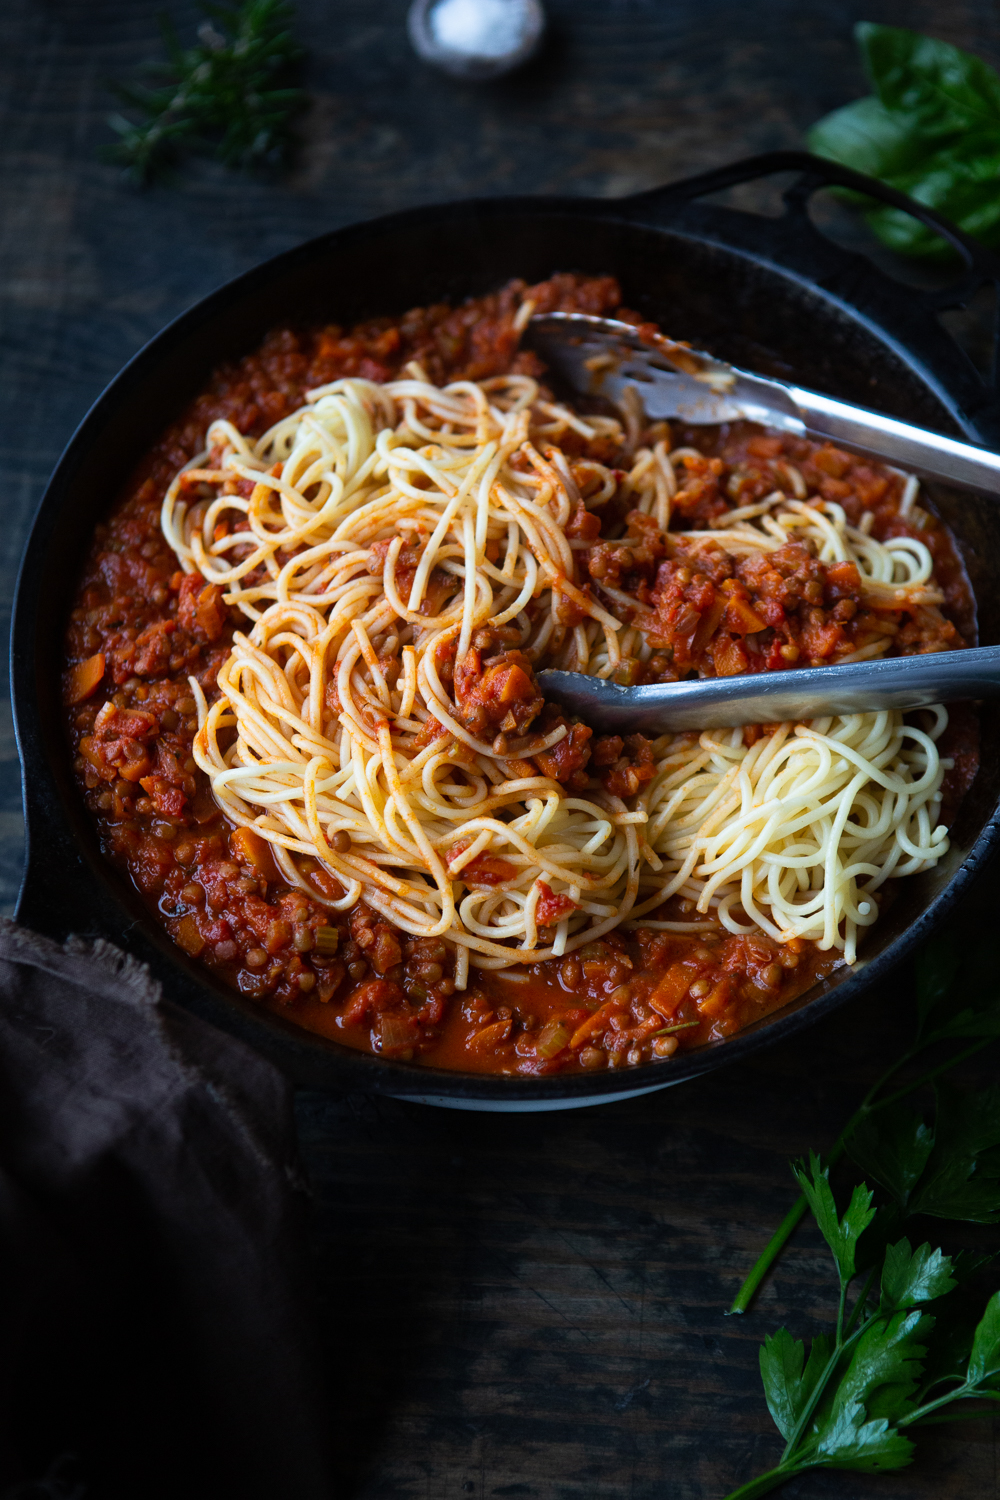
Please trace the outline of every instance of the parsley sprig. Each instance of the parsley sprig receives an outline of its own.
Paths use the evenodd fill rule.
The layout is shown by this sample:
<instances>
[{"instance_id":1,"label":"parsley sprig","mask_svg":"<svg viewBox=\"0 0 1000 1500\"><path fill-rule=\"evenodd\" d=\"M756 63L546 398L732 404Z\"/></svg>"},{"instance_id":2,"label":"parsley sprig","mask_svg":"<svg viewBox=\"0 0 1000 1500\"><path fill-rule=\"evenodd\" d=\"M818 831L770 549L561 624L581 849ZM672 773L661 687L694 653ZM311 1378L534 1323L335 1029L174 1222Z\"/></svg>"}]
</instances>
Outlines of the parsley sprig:
<instances>
[{"instance_id":1,"label":"parsley sprig","mask_svg":"<svg viewBox=\"0 0 1000 1500\"><path fill-rule=\"evenodd\" d=\"M294 66L303 55L288 29L293 10L287 0L244 0L236 4L202 4L206 19L198 29L198 45L183 49L169 23L162 23L168 63L150 65L147 71L159 83L115 86L119 98L141 117L136 121L117 113L108 118L120 139L103 151L107 159L123 164L130 179L144 185L170 168L185 151L215 154L226 166L251 170L282 163L292 144L292 121L304 103L304 91L287 83Z\"/></svg>"},{"instance_id":2,"label":"parsley sprig","mask_svg":"<svg viewBox=\"0 0 1000 1500\"><path fill-rule=\"evenodd\" d=\"M893 1144L905 1129L906 1110L901 1110L902 1100L938 1080L944 1074L1000 1037L1000 999L987 974L967 973L967 989L978 997L975 1004L953 1013L946 1003L960 962L954 945L942 941L925 948L917 971L917 1018L912 1042L874 1084L843 1129L826 1159L832 1167L846 1151L876 1182L884 1183L879 1164L885 1154L903 1146ZM805 1193L793 1205L743 1283L730 1308L730 1313L744 1313L764 1278L809 1207ZM938 1213L937 1209L925 1206L929 1201L926 1181L922 1200L899 1181L900 1207L911 1213ZM893 1086L908 1067L929 1057L937 1060L903 1085ZM943 1125L946 1137L959 1128L946 1107ZM919 1131L919 1123L913 1125L915 1150L927 1144L929 1137ZM945 1145L944 1136L932 1165L924 1163L936 1175ZM943 1217L976 1219L975 1213L943 1212ZM974 1139L974 1127L967 1127L966 1142ZM983 954L984 968L990 963L989 955Z\"/></svg>"},{"instance_id":3,"label":"parsley sprig","mask_svg":"<svg viewBox=\"0 0 1000 1500\"><path fill-rule=\"evenodd\" d=\"M802 1195L741 1291L733 1310L742 1311L800 1216L809 1210L833 1255L840 1289L833 1331L813 1338L809 1350L784 1327L765 1339L759 1362L768 1407L786 1446L776 1467L732 1492L727 1500L754 1500L808 1469L825 1467L880 1472L901 1468L912 1460L914 1432L932 1423L984 1415L983 1403L1000 1402L1000 1290L985 1302L974 1281L994 1259L963 1252L953 1257L925 1242L914 1249L903 1231L917 1215L981 1223L1000 1222L1000 1090L992 1086L978 1092L960 1091L943 1074L1000 1036L1000 997L983 975L965 973L977 1002L956 1012L947 1005L958 966L956 952L945 943L926 950L918 974L917 1023L913 1042L874 1087L839 1137L834 1153L825 1162L814 1154L792 1167ZM832 1157L846 1153L862 1175L841 1212L830 1181ZM891 1088L901 1070L930 1051L937 1063L904 1085ZM907 1098L932 1083L935 1109L928 1118Z\"/></svg>"},{"instance_id":4,"label":"parsley sprig","mask_svg":"<svg viewBox=\"0 0 1000 1500\"><path fill-rule=\"evenodd\" d=\"M884 1472L908 1465L915 1449L907 1430L956 1415L945 1410L967 1400L1000 1402L1000 1292L993 1293L975 1324L969 1329L962 1300L953 1296L984 1264L983 1258L966 1254L951 1257L925 1243L914 1250L906 1237L884 1248L848 1312L851 1283L865 1268L865 1236L878 1225L872 1190L864 1183L856 1184L844 1214L838 1213L827 1167L812 1153L807 1164L796 1164L795 1174L834 1259L839 1280L839 1296L834 1333L813 1338L809 1351L784 1328L766 1338L759 1359L768 1408L786 1444L777 1467L733 1491L728 1500L756 1500L799 1473L818 1467Z\"/></svg>"}]
</instances>

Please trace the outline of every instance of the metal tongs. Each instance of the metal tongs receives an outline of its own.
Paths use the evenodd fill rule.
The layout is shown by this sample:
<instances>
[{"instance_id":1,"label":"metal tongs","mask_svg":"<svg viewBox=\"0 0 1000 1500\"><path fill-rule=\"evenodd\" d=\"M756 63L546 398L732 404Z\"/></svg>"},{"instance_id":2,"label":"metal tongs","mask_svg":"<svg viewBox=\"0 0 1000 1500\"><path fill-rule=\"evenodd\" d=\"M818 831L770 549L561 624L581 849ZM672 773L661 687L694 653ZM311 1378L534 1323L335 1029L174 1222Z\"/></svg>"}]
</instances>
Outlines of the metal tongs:
<instances>
[{"instance_id":1,"label":"metal tongs","mask_svg":"<svg viewBox=\"0 0 1000 1500\"><path fill-rule=\"evenodd\" d=\"M905 657L627 688L579 672L544 670L537 675L544 695L571 711L600 733L652 733L804 720L883 709L909 710L944 702L1000 696L1000 645Z\"/></svg>"},{"instance_id":2,"label":"metal tongs","mask_svg":"<svg viewBox=\"0 0 1000 1500\"><path fill-rule=\"evenodd\" d=\"M696 426L746 420L783 432L832 440L844 447L923 474L1000 496L1000 455L781 381L761 377L660 336L646 343L630 324L584 314L552 313L532 318L524 338L577 393L602 396L619 406L638 397L647 419L676 418ZM942 702L1000 696L1000 645L959 651L741 676L627 688L578 673L547 670L538 675L544 692L600 731L657 732L779 722L890 708L908 710Z\"/></svg>"}]
</instances>

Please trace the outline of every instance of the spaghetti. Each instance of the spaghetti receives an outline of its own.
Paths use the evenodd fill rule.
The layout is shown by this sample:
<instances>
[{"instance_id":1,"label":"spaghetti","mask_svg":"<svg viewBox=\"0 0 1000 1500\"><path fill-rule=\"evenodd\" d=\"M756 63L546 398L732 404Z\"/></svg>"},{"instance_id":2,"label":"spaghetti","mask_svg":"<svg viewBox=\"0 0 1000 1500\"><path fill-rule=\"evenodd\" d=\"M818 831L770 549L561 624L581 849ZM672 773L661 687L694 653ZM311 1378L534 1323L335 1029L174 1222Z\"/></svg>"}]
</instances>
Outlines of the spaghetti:
<instances>
[{"instance_id":1,"label":"spaghetti","mask_svg":"<svg viewBox=\"0 0 1000 1500\"><path fill-rule=\"evenodd\" d=\"M339 912L365 904L407 934L453 945L457 987L467 984L469 964L491 970L571 954L625 923L679 933L720 925L735 935L761 930L777 940L808 939L853 961L859 931L875 921L883 882L933 866L949 846L938 816L945 763L935 747L948 719L939 707L921 729L889 711L769 727L767 732L716 731L631 744L598 741L544 704L533 671L551 665L631 682L685 669L727 671L791 664L806 649L847 661L899 649L900 623L942 604L928 546L910 534L877 541L868 514L855 526L837 501L808 494L796 465L783 461L771 492L702 515L695 500L707 460L696 449L671 449L665 433L630 453L642 424L580 414L550 400L532 377L515 374L434 386L414 364L395 382L341 379L311 392L306 403L253 441L226 420L210 425L204 450L176 476L163 501L162 531L188 574L198 574L248 620L217 677L221 696L211 704L192 677L200 724L193 753L225 815L268 842L284 882ZM812 618L796 641L768 628L768 588L800 586L807 605L818 565L843 593L837 621ZM654 589L629 586L628 564L643 548L664 560ZM595 541L614 509L629 513L627 535ZM686 921L655 916L672 896L685 903ZM767 636L784 657L762 664L753 653ZM308 873L313 859L336 881L327 892ZM684 610L711 596L685 637ZM607 461L628 454L626 472Z\"/></svg>"}]
</instances>

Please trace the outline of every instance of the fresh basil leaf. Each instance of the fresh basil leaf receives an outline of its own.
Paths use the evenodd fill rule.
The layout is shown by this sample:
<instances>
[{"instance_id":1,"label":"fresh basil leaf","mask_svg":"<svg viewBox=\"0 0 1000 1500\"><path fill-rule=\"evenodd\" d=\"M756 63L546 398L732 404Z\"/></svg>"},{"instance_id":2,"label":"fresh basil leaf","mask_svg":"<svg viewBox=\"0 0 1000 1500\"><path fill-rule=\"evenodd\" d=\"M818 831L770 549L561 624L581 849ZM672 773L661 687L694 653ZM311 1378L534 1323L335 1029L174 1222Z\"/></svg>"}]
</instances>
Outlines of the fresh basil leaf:
<instances>
[{"instance_id":1,"label":"fresh basil leaf","mask_svg":"<svg viewBox=\"0 0 1000 1500\"><path fill-rule=\"evenodd\" d=\"M996 1292L990 1299L980 1321L975 1330L966 1376L969 1385L978 1385L994 1378L1000 1373L1000 1292Z\"/></svg>"},{"instance_id":2,"label":"fresh basil leaf","mask_svg":"<svg viewBox=\"0 0 1000 1500\"><path fill-rule=\"evenodd\" d=\"M1000 78L980 59L942 42L906 30L863 23L855 30L876 93L828 115L809 131L809 145L816 152L876 178L933 209L988 245L1000 245ZM902 253L940 259L954 254L947 241L910 214L867 198L842 193L862 209L871 228L886 244Z\"/></svg>"},{"instance_id":3,"label":"fresh basil leaf","mask_svg":"<svg viewBox=\"0 0 1000 1500\"><path fill-rule=\"evenodd\" d=\"M904 1103L900 1102L883 1110L863 1115L845 1138L845 1148L866 1178L875 1179L905 1211L911 1193L924 1171L934 1145L934 1134L919 1116Z\"/></svg>"},{"instance_id":4,"label":"fresh basil leaf","mask_svg":"<svg viewBox=\"0 0 1000 1500\"><path fill-rule=\"evenodd\" d=\"M877 99L869 96L851 103L827 115L809 130L807 138L810 149L817 154L842 163L866 175L884 180L919 166L923 154L920 136L912 119L889 110ZM873 200L863 195L843 191L842 196L856 202L870 204Z\"/></svg>"},{"instance_id":5,"label":"fresh basil leaf","mask_svg":"<svg viewBox=\"0 0 1000 1500\"><path fill-rule=\"evenodd\" d=\"M793 1164L793 1171L820 1229L834 1256L842 1283L848 1283L855 1273L855 1261L858 1238L875 1217L875 1210L871 1207L872 1193L865 1183L856 1185L847 1209L842 1218L838 1214L829 1179L829 1168L823 1166L816 1154L810 1151L808 1168L802 1163Z\"/></svg>"},{"instance_id":6,"label":"fresh basil leaf","mask_svg":"<svg viewBox=\"0 0 1000 1500\"><path fill-rule=\"evenodd\" d=\"M965 1093L940 1079L936 1089L938 1101L935 1128L935 1143L920 1181L910 1198L909 1212L974 1222L995 1222L1000 1216L1000 1089L994 1087L975 1093Z\"/></svg>"},{"instance_id":7,"label":"fresh basil leaf","mask_svg":"<svg viewBox=\"0 0 1000 1500\"><path fill-rule=\"evenodd\" d=\"M945 136L995 122L1000 125L1000 78L980 59L953 46L909 30L862 22L855 27L855 35L878 99L887 109L917 116L925 134Z\"/></svg>"},{"instance_id":8,"label":"fresh basil leaf","mask_svg":"<svg viewBox=\"0 0 1000 1500\"><path fill-rule=\"evenodd\" d=\"M776 1426L783 1437L790 1438L822 1372L828 1363L832 1347L831 1340L822 1335L813 1340L809 1358L806 1362L803 1342L794 1339L787 1329L779 1328L775 1334L766 1337L759 1356L761 1375L768 1406Z\"/></svg>"},{"instance_id":9,"label":"fresh basil leaf","mask_svg":"<svg viewBox=\"0 0 1000 1500\"><path fill-rule=\"evenodd\" d=\"M904 1238L886 1250L881 1280L881 1307L884 1312L896 1309L906 1309L931 1301L951 1291L959 1284L951 1274L951 1259L938 1249L932 1249L927 1242L912 1252L909 1241Z\"/></svg>"},{"instance_id":10,"label":"fresh basil leaf","mask_svg":"<svg viewBox=\"0 0 1000 1500\"><path fill-rule=\"evenodd\" d=\"M1000 153L994 141L975 157L976 143L968 140L955 149L927 154L920 170L888 176L884 179L892 186L925 204L987 244L996 245L1000 229ZM893 248L917 247L918 253L926 255L951 254L947 244L934 230L924 227L913 216L891 207L871 208L866 215L869 225Z\"/></svg>"},{"instance_id":11,"label":"fresh basil leaf","mask_svg":"<svg viewBox=\"0 0 1000 1500\"><path fill-rule=\"evenodd\" d=\"M819 1461L830 1467L852 1469L875 1473L904 1467L912 1460L913 1444L892 1427L884 1417L867 1422L865 1409L861 1401L849 1406L840 1408L819 1437L814 1450Z\"/></svg>"}]
</instances>

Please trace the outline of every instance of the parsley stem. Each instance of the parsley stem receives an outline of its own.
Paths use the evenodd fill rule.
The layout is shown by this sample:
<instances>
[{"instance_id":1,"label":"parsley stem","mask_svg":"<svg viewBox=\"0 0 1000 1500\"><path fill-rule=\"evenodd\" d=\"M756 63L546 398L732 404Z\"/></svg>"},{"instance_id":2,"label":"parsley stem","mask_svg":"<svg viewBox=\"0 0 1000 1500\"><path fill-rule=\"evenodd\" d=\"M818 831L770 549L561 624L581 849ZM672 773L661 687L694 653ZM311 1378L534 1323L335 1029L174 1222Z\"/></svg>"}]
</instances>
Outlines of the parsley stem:
<instances>
[{"instance_id":1,"label":"parsley stem","mask_svg":"<svg viewBox=\"0 0 1000 1500\"><path fill-rule=\"evenodd\" d=\"M962 1398L969 1389L968 1383L965 1382L932 1401L925 1404L898 1420L897 1425L901 1428L909 1425L957 1399Z\"/></svg>"},{"instance_id":2,"label":"parsley stem","mask_svg":"<svg viewBox=\"0 0 1000 1500\"><path fill-rule=\"evenodd\" d=\"M802 1471L799 1466L780 1464L775 1468L759 1476L730 1493L725 1500L754 1500L769 1493Z\"/></svg>"},{"instance_id":3,"label":"parsley stem","mask_svg":"<svg viewBox=\"0 0 1000 1500\"><path fill-rule=\"evenodd\" d=\"M807 1210L807 1201L801 1194L783 1219L749 1274L744 1281L728 1311L728 1315L741 1314L745 1312L768 1271L781 1252ZM888 1068L872 1086L837 1138L827 1158L828 1165L833 1166L843 1153L846 1137L858 1119L872 1107L871 1101L898 1071L915 1055L919 1048L914 1048L907 1051Z\"/></svg>"},{"instance_id":4,"label":"parsley stem","mask_svg":"<svg viewBox=\"0 0 1000 1500\"><path fill-rule=\"evenodd\" d=\"M896 1102L991 1044L996 1038L988 1036L904 1086L885 1098L875 1101L878 1094L896 1073L923 1050L922 1044L909 1049L887 1069L870 1089L861 1103L843 1128L826 1159L830 1166L834 1165L843 1153L845 1142L851 1130L862 1117ZM763 1280L806 1212L807 1204L805 1197L800 1195L783 1219L741 1286L728 1311L730 1315L745 1312Z\"/></svg>"},{"instance_id":5,"label":"parsley stem","mask_svg":"<svg viewBox=\"0 0 1000 1500\"><path fill-rule=\"evenodd\" d=\"M728 1315L744 1313L770 1268L806 1212L807 1202L804 1196L800 1195L783 1219L749 1274L742 1284L736 1297L728 1310Z\"/></svg>"},{"instance_id":6,"label":"parsley stem","mask_svg":"<svg viewBox=\"0 0 1000 1500\"><path fill-rule=\"evenodd\" d=\"M826 1387L845 1352L853 1346L873 1320L866 1321L846 1337L843 1336L843 1316L845 1300L849 1282L844 1282L841 1287L835 1343L827 1363L817 1381L782 1454L781 1465L785 1465L798 1444L825 1392Z\"/></svg>"},{"instance_id":7,"label":"parsley stem","mask_svg":"<svg viewBox=\"0 0 1000 1500\"><path fill-rule=\"evenodd\" d=\"M839 1298L836 1325L836 1345L838 1350L842 1347L845 1333L844 1320L848 1283L842 1280Z\"/></svg>"},{"instance_id":8,"label":"parsley stem","mask_svg":"<svg viewBox=\"0 0 1000 1500\"><path fill-rule=\"evenodd\" d=\"M889 1106L980 1051L995 1041L996 1037L988 1037L978 1041L946 1062L940 1064L886 1098L873 1105L862 1105L856 1114L878 1110ZM850 1124L843 1133L845 1137Z\"/></svg>"},{"instance_id":9,"label":"parsley stem","mask_svg":"<svg viewBox=\"0 0 1000 1500\"><path fill-rule=\"evenodd\" d=\"M929 1417L932 1412L954 1401L964 1399L985 1399L1000 1401L1000 1392L992 1392L978 1389L967 1381L932 1401L925 1404L898 1420L897 1425L901 1428L911 1425ZM969 1419L977 1415L986 1416L986 1412L968 1414ZM941 1420L955 1420L955 1417L949 1417Z\"/></svg>"},{"instance_id":10,"label":"parsley stem","mask_svg":"<svg viewBox=\"0 0 1000 1500\"><path fill-rule=\"evenodd\" d=\"M914 1413L900 1421L899 1426L912 1424L920 1427L954 1421L971 1420L982 1420L995 1416L995 1412L979 1408L969 1411L958 1411L937 1415L922 1415L920 1411ZM1000 1401L1000 1392L974 1391L961 1399L984 1400L996 1402ZM921 1411L929 1411L929 1406Z\"/></svg>"},{"instance_id":11,"label":"parsley stem","mask_svg":"<svg viewBox=\"0 0 1000 1500\"><path fill-rule=\"evenodd\" d=\"M869 1274L864 1286L856 1301L846 1326L845 1332L849 1335L852 1331L858 1316L863 1310L867 1302L868 1297L877 1272L877 1267L873 1267Z\"/></svg>"}]
</instances>

